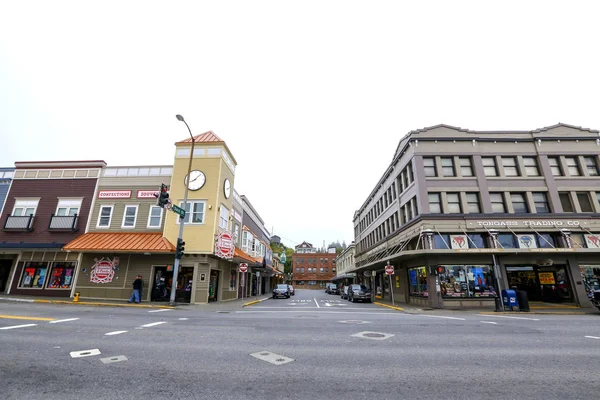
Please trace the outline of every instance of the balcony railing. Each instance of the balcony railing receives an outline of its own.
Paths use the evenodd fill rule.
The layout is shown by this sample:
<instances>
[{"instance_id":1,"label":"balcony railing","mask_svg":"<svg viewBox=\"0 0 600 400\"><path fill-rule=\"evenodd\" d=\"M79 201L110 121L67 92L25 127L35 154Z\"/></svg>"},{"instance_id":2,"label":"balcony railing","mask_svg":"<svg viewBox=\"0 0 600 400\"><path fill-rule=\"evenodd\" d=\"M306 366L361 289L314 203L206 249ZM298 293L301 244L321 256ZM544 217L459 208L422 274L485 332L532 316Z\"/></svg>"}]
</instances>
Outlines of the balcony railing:
<instances>
[{"instance_id":1,"label":"balcony railing","mask_svg":"<svg viewBox=\"0 0 600 400\"><path fill-rule=\"evenodd\" d=\"M21 231L32 231L33 227L34 215L26 216L14 216L8 215L5 221L4 230Z\"/></svg>"},{"instance_id":2,"label":"balcony railing","mask_svg":"<svg viewBox=\"0 0 600 400\"><path fill-rule=\"evenodd\" d=\"M74 231L78 230L78 215L76 214L72 216L55 216L54 213L51 217L49 227L50 230L59 230Z\"/></svg>"}]
</instances>

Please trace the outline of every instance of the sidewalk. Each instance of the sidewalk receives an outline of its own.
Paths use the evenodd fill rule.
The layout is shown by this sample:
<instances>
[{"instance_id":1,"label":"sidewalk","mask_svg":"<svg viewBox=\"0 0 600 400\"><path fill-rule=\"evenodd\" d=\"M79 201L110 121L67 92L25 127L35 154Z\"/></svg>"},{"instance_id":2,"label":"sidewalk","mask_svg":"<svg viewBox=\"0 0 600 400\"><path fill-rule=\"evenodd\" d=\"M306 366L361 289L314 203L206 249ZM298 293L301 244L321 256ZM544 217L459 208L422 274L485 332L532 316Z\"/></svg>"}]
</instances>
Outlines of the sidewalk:
<instances>
[{"instance_id":1,"label":"sidewalk","mask_svg":"<svg viewBox=\"0 0 600 400\"><path fill-rule=\"evenodd\" d=\"M426 311L459 311L474 312L486 314L510 314L514 315L519 314L523 315L530 314L541 315L545 314L562 315L600 315L600 310L593 308L582 308L577 306L556 304L549 305L546 303L540 303L530 302L530 311L511 311L507 310L502 312L497 312L492 308L448 308L437 309L425 307L421 307L409 304L396 302L394 308L390 299L376 299L374 304L384 307L390 308L409 313L420 313Z\"/></svg>"},{"instance_id":2,"label":"sidewalk","mask_svg":"<svg viewBox=\"0 0 600 400\"><path fill-rule=\"evenodd\" d=\"M51 298L39 296L26 296L0 295L0 302L42 303L51 304L108 307L124 307L141 308L164 309L171 309L175 308L182 309L190 307L207 311L218 311L240 309L246 306L259 303L271 297L265 295L257 297L244 298L244 302L240 299L215 303L201 304L178 303L174 306L170 306L167 302L142 302L141 304L129 303L125 300L81 300L77 302L70 298Z\"/></svg>"}]
</instances>

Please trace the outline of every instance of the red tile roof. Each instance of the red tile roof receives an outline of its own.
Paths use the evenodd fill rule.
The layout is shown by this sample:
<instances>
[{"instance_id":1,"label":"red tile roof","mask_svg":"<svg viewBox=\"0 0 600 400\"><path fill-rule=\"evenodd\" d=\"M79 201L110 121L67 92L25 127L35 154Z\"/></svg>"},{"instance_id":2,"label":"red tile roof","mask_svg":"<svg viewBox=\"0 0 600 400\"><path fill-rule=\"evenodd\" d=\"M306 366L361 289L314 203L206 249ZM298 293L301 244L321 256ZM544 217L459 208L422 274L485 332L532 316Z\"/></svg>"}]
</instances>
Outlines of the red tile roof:
<instances>
[{"instance_id":1,"label":"red tile roof","mask_svg":"<svg viewBox=\"0 0 600 400\"><path fill-rule=\"evenodd\" d=\"M213 131L210 131L194 136L194 142L197 143L224 143L222 139L220 139ZM187 138L187 139L177 142L178 143L191 143L192 139L191 138Z\"/></svg>"},{"instance_id":2,"label":"red tile roof","mask_svg":"<svg viewBox=\"0 0 600 400\"><path fill-rule=\"evenodd\" d=\"M97 233L87 233L65 245L62 250L79 251L83 252L98 251L113 251L138 253L149 252L173 253L176 247L161 235L162 233L115 232L107 233Z\"/></svg>"}]
</instances>

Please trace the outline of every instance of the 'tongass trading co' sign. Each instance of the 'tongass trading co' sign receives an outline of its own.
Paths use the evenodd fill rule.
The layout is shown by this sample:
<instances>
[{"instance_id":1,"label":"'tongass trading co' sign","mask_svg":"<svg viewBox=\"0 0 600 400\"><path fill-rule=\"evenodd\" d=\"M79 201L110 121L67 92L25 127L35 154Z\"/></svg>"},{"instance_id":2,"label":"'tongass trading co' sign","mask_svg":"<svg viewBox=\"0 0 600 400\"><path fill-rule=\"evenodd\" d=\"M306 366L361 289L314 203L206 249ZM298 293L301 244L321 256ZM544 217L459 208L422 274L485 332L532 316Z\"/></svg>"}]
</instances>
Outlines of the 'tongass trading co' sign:
<instances>
[{"instance_id":1,"label":"'tongass trading co' sign","mask_svg":"<svg viewBox=\"0 0 600 400\"><path fill-rule=\"evenodd\" d=\"M583 225L587 225L587 221L569 220L485 220L483 221L478 221L470 222L470 224L479 226L480 227L504 227L502 226L511 227L552 227L556 226L563 227L574 227Z\"/></svg>"}]
</instances>

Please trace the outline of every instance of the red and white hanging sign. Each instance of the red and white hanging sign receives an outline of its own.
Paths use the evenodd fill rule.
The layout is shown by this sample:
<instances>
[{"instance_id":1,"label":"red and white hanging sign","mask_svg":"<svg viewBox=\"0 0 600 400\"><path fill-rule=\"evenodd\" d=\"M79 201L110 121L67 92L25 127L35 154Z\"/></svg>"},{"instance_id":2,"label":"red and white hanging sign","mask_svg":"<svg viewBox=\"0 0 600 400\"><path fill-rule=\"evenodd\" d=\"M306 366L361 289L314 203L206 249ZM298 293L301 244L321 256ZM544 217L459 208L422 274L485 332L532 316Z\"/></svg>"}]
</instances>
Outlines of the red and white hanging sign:
<instances>
[{"instance_id":1,"label":"red and white hanging sign","mask_svg":"<svg viewBox=\"0 0 600 400\"><path fill-rule=\"evenodd\" d=\"M130 190L102 190L98 192L98 199L102 199L128 198L127 199L131 198L132 191Z\"/></svg>"},{"instance_id":2,"label":"red and white hanging sign","mask_svg":"<svg viewBox=\"0 0 600 400\"><path fill-rule=\"evenodd\" d=\"M222 232L218 234L215 245L215 255L224 258L229 259L233 258L234 250L234 244L232 235L228 232Z\"/></svg>"},{"instance_id":3,"label":"red and white hanging sign","mask_svg":"<svg viewBox=\"0 0 600 400\"><path fill-rule=\"evenodd\" d=\"M114 257L112 261L108 258L105 261L104 257L100 259L94 259L95 263L92 267L90 273L90 282L103 284L107 283L111 283L115 274L115 270L119 265L119 257Z\"/></svg>"}]
</instances>

